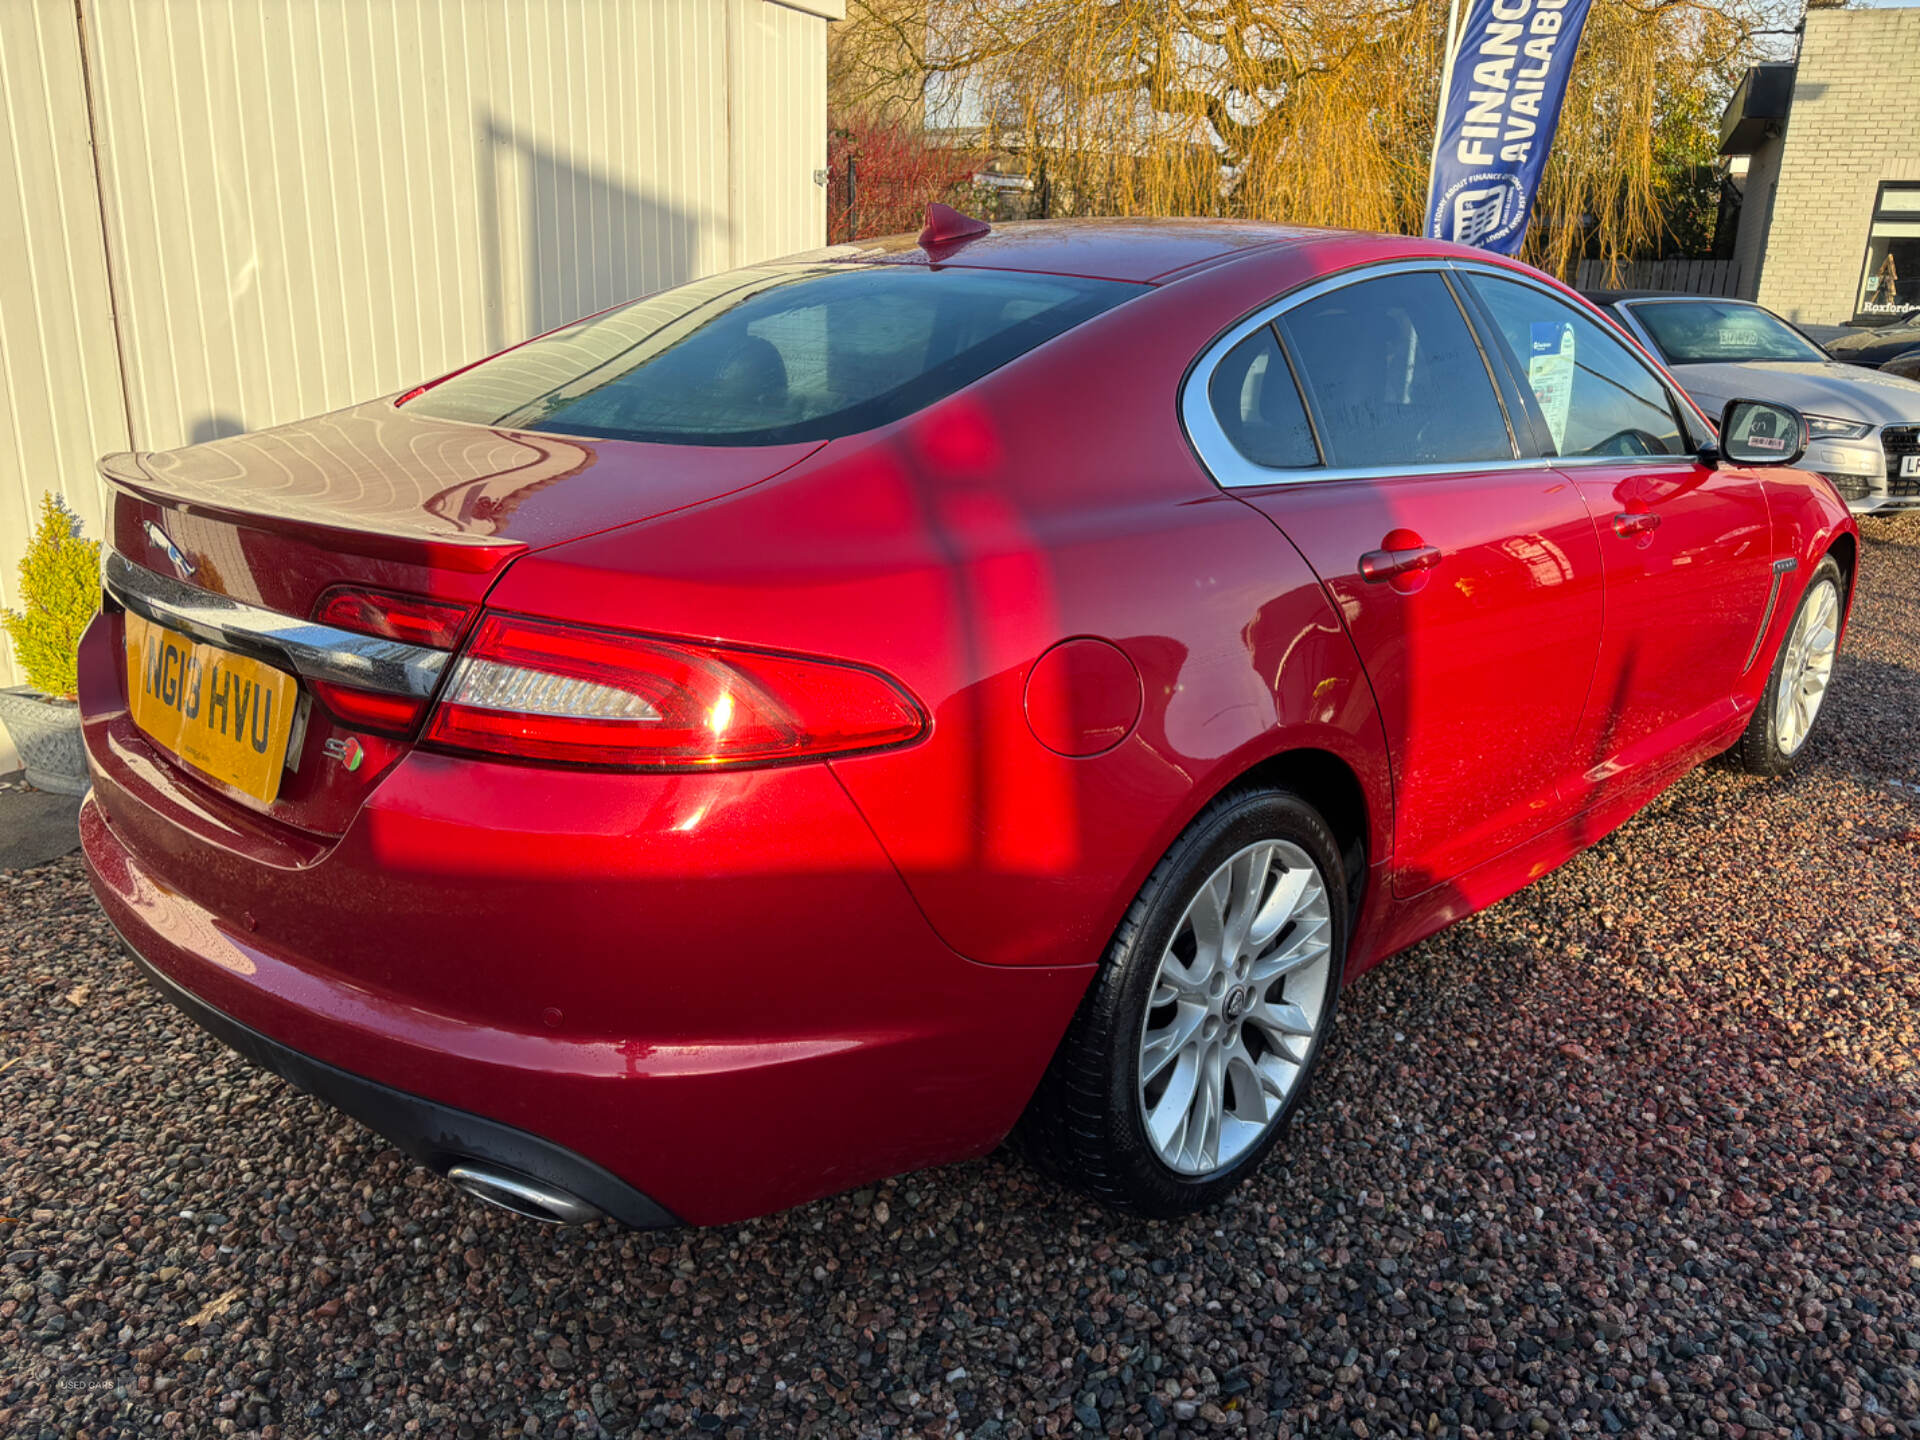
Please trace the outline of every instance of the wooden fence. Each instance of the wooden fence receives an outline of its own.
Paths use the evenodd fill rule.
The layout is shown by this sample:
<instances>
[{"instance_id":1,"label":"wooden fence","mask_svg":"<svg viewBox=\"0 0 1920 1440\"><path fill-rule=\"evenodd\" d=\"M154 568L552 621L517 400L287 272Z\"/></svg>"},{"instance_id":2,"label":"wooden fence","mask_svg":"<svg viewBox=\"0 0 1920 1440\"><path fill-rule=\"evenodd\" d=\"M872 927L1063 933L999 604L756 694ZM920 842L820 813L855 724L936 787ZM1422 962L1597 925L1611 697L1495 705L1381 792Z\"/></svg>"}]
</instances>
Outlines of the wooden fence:
<instances>
[{"instance_id":1,"label":"wooden fence","mask_svg":"<svg viewBox=\"0 0 1920 1440\"><path fill-rule=\"evenodd\" d=\"M1621 263L1611 275L1605 260L1582 259L1577 270L1576 288L1582 291L1609 289L1633 289L1732 297L1740 296L1741 266L1734 260L1672 259Z\"/></svg>"}]
</instances>

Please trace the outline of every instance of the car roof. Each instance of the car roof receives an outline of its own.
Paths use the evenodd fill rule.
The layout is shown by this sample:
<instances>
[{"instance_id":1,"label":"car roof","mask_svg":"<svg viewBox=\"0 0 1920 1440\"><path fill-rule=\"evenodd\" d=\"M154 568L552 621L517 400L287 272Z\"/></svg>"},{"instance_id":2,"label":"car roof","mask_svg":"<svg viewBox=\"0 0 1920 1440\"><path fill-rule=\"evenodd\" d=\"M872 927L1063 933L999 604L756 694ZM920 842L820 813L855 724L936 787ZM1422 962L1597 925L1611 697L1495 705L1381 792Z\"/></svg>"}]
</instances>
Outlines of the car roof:
<instances>
[{"instance_id":1,"label":"car roof","mask_svg":"<svg viewBox=\"0 0 1920 1440\"><path fill-rule=\"evenodd\" d=\"M1354 232L1253 221L1196 219L1090 218L996 223L989 233L928 251L913 233L868 239L786 257L791 262L832 262L932 264L1059 274L1141 283L1156 282L1248 252L1338 238L1373 239ZM1451 248L1409 238L1409 254L1428 253L1424 247Z\"/></svg>"}]
</instances>

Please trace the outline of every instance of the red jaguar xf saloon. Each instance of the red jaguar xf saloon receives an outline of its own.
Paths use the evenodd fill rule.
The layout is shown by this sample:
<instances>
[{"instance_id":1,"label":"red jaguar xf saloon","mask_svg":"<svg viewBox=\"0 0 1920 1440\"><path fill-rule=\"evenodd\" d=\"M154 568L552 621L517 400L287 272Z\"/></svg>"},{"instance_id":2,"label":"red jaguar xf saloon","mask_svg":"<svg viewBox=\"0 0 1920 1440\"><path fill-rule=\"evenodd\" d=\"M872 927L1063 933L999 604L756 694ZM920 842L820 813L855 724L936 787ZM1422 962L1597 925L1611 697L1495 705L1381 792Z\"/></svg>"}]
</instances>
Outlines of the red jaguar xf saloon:
<instances>
[{"instance_id":1,"label":"red jaguar xf saloon","mask_svg":"<svg viewBox=\"0 0 1920 1440\"><path fill-rule=\"evenodd\" d=\"M1108 1203L1163 1217L1208 1205L1259 1167L1308 1087L1344 981L1566 860L1716 752L1777 774L1806 746L1844 629L1858 556L1856 527L1827 481L1796 469L1806 425L1788 408L1737 400L1710 423L1658 363L1565 287L1526 267L1445 243L1224 222L968 224L948 213L915 238L840 247L708 278L593 316L413 390L292 426L101 463L112 498L104 609L83 642L81 696L93 781L81 828L97 898L158 989L227 1044L364 1122L473 1195L544 1220L614 1217L632 1226L729 1222L1018 1139L1038 1164Z\"/></svg>"}]
</instances>

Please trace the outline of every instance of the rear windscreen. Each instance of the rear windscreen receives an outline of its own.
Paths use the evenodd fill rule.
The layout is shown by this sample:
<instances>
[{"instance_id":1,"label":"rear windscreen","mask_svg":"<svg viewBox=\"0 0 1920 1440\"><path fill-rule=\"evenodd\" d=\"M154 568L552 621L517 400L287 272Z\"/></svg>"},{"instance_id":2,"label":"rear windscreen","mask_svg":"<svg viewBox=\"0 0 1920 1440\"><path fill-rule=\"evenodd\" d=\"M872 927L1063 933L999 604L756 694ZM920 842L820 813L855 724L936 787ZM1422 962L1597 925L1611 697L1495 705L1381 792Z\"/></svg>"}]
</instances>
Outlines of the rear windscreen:
<instances>
[{"instance_id":1,"label":"rear windscreen","mask_svg":"<svg viewBox=\"0 0 1920 1440\"><path fill-rule=\"evenodd\" d=\"M1668 364L1766 362L1770 361L1819 362L1829 358L1790 326L1757 305L1700 300L1640 302L1632 306L1633 313L1652 337Z\"/></svg>"},{"instance_id":2,"label":"rear windscreen","mask_svg":"<svg viewBox=\"0 0 1920 1440\"><path fill-rule=\"evenodd\" d=\"M1073 277L898 265L749 268L690 283L588 319L485 361L427 390L406 405L410 412L469 423L583 436L685 444L768 445L827 439L883 425L924 407L1060 333L1142 291L1137 285Z\"/></svg>"}]
</instances>

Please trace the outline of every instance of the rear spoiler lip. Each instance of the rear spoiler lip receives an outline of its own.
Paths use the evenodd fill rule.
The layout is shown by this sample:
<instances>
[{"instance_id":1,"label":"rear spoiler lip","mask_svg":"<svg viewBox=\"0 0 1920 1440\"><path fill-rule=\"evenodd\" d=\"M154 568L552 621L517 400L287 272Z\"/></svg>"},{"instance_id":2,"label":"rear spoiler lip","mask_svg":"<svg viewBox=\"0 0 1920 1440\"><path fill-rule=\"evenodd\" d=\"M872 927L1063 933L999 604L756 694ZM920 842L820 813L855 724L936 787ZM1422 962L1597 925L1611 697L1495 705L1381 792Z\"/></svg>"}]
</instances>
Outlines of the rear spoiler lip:
<instances>
[{"instance_id":1,"label":"rear spoiler lip","mask_svg":"<svg viewBox=\"0 0 1920 1440\"><path fill-rule=\"evenodd\" d=\"M239 526L325 542L350 553L464 573L485 575L497 572L531 548L525 541L448 533L443 535L337 524L326 521L219 504L208 499L171 493L158 487L132 451L103 456L96 469L106 485L152 505Z\"/></svg>"}]
</instances>

